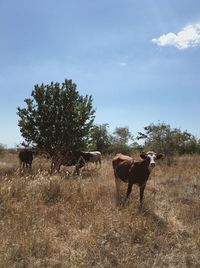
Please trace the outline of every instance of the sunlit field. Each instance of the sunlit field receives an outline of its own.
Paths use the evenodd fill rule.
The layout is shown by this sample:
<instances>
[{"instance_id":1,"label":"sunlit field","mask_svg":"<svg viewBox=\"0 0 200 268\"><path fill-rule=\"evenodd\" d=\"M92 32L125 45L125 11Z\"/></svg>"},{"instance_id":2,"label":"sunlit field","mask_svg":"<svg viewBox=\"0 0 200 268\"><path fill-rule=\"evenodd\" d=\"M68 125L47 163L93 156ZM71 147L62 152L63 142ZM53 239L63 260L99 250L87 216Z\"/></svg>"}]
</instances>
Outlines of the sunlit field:
<instances>
[{"instance_id":1,"label":"sunlit field","mask_svg":"<svg viewBox=\"0 0 200 268\"><path fill-rule=\"evenodd\" d=\"M139 189L134 185L130 200L124 207L116 207L115 188L111 157L104 157L101 168L90 163L89 170L83 171L80 177L70 175L71 169L66 167L60 174L49 175L48 170L50 166L50 161L38 156L33 161L32 171L19 172L17 154L5 153L0 155L0 267L29 267L52 267L56 268L63 267L131 267L135 268L148 267L200 267L200 156L184 156L175 158L170 166L166 164L165 160L158 161L145 190L143 208L139 210ZM126 192L126 186L121 190Z\"/></svg>"}]
</instances>

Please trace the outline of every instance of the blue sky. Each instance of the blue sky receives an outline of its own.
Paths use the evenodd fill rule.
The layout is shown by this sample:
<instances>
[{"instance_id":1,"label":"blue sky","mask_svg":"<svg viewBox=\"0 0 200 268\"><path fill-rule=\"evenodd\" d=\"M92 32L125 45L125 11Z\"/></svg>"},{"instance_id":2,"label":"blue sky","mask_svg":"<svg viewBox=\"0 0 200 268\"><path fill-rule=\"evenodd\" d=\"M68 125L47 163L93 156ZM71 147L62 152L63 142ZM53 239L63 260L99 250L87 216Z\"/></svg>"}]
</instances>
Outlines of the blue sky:
<instances>
[{"instance_id":1,"label":"blue sky","mask_svg":"<svg viewBox=\"0 0 200 268\"><path fill-rule=\"evenodd\" d=\"M0 142L11 148L22 141L18 125L17 106L23 107L25 98L30 96L35 84L48 84L52 81L61 83L66 79L72 79L76 84L81 95L89 94L93 96L93 103L96 110L96 117L95 122L99 124L109 123L111 132L117 127L128 127L134 136L146 126L152 123L164 122L182 130L186 130L200 139L200 0L194 0L73 0L0 0L0 121L1 125Z\"/></svg>"}]
</instances>

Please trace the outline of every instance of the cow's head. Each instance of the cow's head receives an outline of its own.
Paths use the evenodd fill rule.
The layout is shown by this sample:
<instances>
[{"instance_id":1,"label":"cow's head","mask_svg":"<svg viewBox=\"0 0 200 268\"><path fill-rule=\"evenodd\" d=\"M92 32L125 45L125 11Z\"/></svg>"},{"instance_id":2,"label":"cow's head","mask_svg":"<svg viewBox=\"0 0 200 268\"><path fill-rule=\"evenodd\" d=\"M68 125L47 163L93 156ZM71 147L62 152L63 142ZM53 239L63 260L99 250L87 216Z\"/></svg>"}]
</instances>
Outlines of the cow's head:
<instances>
[{"instance_id":1,"label":"cow's head","mask_svg":"<svg viewBox=\"0 0 200 268\"><path fill-rule=\"evenodd\" d=\"M140 156L142 159L148 159L149 161L149 165L148 167L150 172L155 166L155 162L158 158L159 159L163 157L163 154L159 153L159 154L154 153L156 152L150 151L146 153L144 152L141 153Z\"/></svg>"}]
</instances>

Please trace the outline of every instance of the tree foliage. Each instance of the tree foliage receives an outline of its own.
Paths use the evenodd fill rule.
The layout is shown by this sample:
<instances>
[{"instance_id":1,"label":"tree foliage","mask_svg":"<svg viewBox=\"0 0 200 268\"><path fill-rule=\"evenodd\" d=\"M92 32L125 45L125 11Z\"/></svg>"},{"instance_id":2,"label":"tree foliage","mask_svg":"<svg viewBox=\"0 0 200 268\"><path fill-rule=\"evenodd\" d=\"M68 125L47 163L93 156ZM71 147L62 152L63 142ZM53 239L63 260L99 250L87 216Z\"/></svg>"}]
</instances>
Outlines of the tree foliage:
<instances>
[{"instance_id":1,"label":"tree foliage","mask_svg":"<svg viewBox=\"0 0 200 268\"><path fill-rule=\"evenodd\" d=\"M6 146L4 144L0 143L0 155L6 148Z\"/></svg>"},{"instance_id":2,"label":"tree foliage","mask_svg":"<svg viewBox=\"0 0 200 268\"><path fill-rule=\"evenodd\" d=\"M93 125L94 117L95 112L92 105L92 96L81 96L77 89L76 84L72 83L72 80L66 80L61 84L52 82L50 85L36 85L33 90L30 98L25 99L26 108L22 108L18 107L18 114L20 118L18 123L21 133L25 140L27 142L37 146L37 148L47 151L51 156L57 147L62 146L69 149L83 149L87 144L91 129Z\"/></svg>"},{"instance_id":3,"label":"tree foliage","mask_svg":"<svg viewBox=\"0 0 200 268\"><path fill-rule=\"evenodd\" d=\"M145 143L145 148L148 150L154 150L158 152L162 152L166 155L170 155L187 153L193 153L198 152L198 148L199 148L198 142L194 136L186 131L181 131L180 129L176 128L171 128L169 124L161 123L160 123L156 125L155 124L151 124L145 127L144 128L145 132L144 133L140 132L139 131L137 139L144 139Z\"/></svg>"},{"instance_id":4,"label":"tree foliage","mask_svg":"<svg viewBox=\"0 0 200 268\"><path fill-rule=\"evenodd\" d=\"M97 150L102 152L103 153L107 152L108 149L110 145L110 135L108 129L108 125L106 122L105 124L99 125L95 125L91 133L91 142L92 150Z\"/></svg>"},{"instance_id":5,"label":"tree foliage","mask_svg":"<svg viewBox=\"0 0 200 268\"><path fill-rule=\"evenodd\" d=\"M111 136L111 140L109 150L110 153L119 153L130 154L132 150L132 146L128 143L131 141L133 141L133 137L128 127L116 127L116 128Z\"/></svg>"},{"instance_id":6,"label":"tree foliage","mask_svg":"<svg viewBox=\"0 0 200 268\"><path fill-rule=\"evenodd\" d=\"M132 136L131 132L130 132L128 127L116 127L115 131L113 132L114 136L114 140L118 143L126 145L128 145L129 140L133 140L133 136Z\"/></svg>"},{"instance_id":7,"label":"tree foliage","mask_svg":"<svg viewBox=\"0 0 200 268\"><path fill-rule=\"evenodd\" d=\"M109 126L106 122L106 124L99 125L95 125L92 131L91 138L91 144L90 148L92 148L92 150L98 150L102 152L103 153L109 153L107 154L115 153L119 153L130 154L132 149L132 145L128 144L133 140L133 137L128 127L117 127L113 133L111 134L109 131Z\"/></svg>"}]
</instances>

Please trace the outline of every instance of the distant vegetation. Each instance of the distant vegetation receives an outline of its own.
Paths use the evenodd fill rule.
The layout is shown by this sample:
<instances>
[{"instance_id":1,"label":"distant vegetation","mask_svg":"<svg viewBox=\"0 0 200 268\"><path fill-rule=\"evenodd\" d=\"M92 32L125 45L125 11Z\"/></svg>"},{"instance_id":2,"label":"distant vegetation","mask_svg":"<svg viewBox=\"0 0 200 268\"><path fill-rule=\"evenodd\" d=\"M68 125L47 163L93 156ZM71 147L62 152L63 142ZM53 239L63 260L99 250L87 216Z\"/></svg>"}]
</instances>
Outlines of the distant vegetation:
<instances>
[{"instance_id":1,"label":"distant vegetation","mask_svg":"<svg viewBox=\"0 0 200 268\"><path fill-rule=\"evenodd\" d=\"M78 91L76 85L70 80L66 80L61 84L52 82L50 85L36 85L32 91L31 98L25 99L26 107L22 108L18 107L19 125L21 133L27 143L49 153L51 156L61 147L71 150L97 150L107 154L121 152L126 154L130 154L134 151L148 150L152 150L163 153L168 156L186 154L200 153L200 141L187 131L182 131L177 128L173 128L168 124L164 123L152 124L144 127L144 132L137 133L135 137L130 131L128 127L117 127L113 133L109 133L109 124L94 125L95 111L92 104L92 96L81 96ZM142 140L142 145L138 142Z\"/></svg>"},{"instance_id":2,"label":"distant vegetation","mask_svg":"<svg viewBox=\"0 0 200 268\"><path fill-rule=\"evenodd\" d=\"M200 153L200 140L197 140L193 135L186 131L181 131L181 130L177 128L173 128L168 124L162 123L160 123L156 125L155 124L151 124L148 126L144 127L144 133L138 133L138 139L142 139L145 141L144 146L150 150L160 151L169 156L177 154L179 155L183 154L187 154Z\"/></svg>"},{"instance_id":3,"label":"distant vegetation","mask_svg":"<svg viewBox=\"0 0 200 268\"><path fill-rule=\"evenodd\" d=\"M168 156L188 154L200 153L200 140L197 140L193 135L186 131L182 132L180 129L174 128L167 124L163 123L156 124L151 124L148 126L144 127L144 133L139 132L137 137L133 139L133 136L130 132L128 127L116 128L113 134L110 134L108 130L108 124L96 126L93 134L92 139L94 147L103 152L110 153L114 153L121 152L129 154L133 151L149 150L153 150L157 152L161 152ZM142 139L144 142L142 146L137 142Z\"/></svg>"},{"instance_id":4,"label":"distant vegetation","mask_svg":"<svg viewBox=\"0 0 200 268\"><path fill-rule=\"evenodd\" d=\"M0 155L6 148L6 146L1 143L0 144Z\"/></svg>"}]
</instances>

